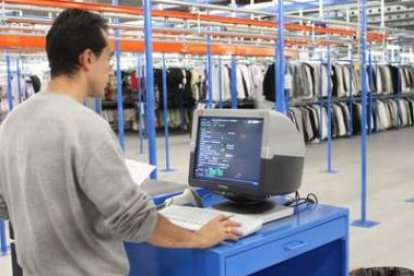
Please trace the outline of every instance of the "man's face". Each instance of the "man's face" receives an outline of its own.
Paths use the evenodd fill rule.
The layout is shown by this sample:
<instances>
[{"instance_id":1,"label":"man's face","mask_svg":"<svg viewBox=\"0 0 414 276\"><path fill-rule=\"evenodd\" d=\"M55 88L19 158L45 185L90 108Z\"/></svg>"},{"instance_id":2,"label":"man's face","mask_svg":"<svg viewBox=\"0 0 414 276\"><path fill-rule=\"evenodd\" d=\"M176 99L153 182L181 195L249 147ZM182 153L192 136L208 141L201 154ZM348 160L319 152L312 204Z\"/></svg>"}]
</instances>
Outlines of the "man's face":
<instances>
[{"instance_id":1,"label":"man's face","mask_svg":"<svg viewBox=\"0 0 414 276\"><path fill-rule=\"evenodd\" d=\"M102 51L100 55L95 57L91 65L91 70L88 75L88 83L89 89L88 96L93 97L103 97L105 89L109 81L109 76L112 70L112 66L111 62L113 54L112 48L110 44L108 36L106 32L103 31L106 42L106 47Z\"/></svg>"}]
</instances>

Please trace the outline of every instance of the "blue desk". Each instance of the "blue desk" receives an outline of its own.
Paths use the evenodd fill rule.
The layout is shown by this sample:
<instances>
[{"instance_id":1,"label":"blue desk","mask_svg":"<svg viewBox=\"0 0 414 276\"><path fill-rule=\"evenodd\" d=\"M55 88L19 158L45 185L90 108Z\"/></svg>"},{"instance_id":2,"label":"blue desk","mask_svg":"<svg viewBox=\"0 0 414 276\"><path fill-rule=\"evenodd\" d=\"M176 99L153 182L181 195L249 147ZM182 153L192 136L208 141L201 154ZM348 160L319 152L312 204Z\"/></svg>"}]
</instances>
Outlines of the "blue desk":
<instances>
[{"instance_id":1,"label":"blue desk","mask_svg":"<svg viewBox=\"0 0 414 276\"><path fill-rule=\"evenodd\" d=\"M276 221L265 225L263 229L255 234L235 242L231 242L206 250L176 250L160 248L145 244L126 243L126 248L131 267L130 276L143 275L147 276L156 275L189 275L193 276L212 275L271 275L296 276L300 275L311 276L340 276L348 275L348 211L343 208L334 207L323 205L318 205L310 208L300 208L294 216Z\"/></svg>"}]
</instances>

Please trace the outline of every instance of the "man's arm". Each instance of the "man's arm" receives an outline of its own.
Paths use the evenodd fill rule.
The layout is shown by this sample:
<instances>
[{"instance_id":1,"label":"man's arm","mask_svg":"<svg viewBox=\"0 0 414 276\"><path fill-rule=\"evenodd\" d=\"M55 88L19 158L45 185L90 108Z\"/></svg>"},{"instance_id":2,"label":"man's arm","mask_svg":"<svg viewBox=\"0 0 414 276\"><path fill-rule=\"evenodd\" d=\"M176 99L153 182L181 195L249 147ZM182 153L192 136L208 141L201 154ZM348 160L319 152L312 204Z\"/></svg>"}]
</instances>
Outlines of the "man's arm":
<instances>
[{"instance_id":1,"label":"man's arm","mask_svg":"<svg viewBox=\"0 0 414 276\"><path fill-rule=\"evenodd\" d=\"M156 225L152 234L148 241L150 243L157 246L172 248L206 248L211 247L225 240L237 240L241 233L236 229L241 225L228 219L224 216L219 216L211 221L198 231L194 232L189 231L177 226L161 215L159 213Z\"/></svg>"},{"instance_id":2,"label":"man's arm","mask_svg":"<svg viewBox=\"0 0 414 276\"><path fill-rule=\"evenodd\" d=\"M238 233L234 231L227 232L233 227L238 227L235 223L220 217L213 220L197 232L188 231L173 224L157 213L151 197L141 190L133 181L126 166L123 154L115 140L110 137L105 137L106 133L102 133L102 137L106 138L104 142L90 154L84 162L80 162L77 171L79 171L79 184L81 189L102 215L107 226L123 240L137 242L148 241L153 244L164 247L199 248L212 246L226 239L235 239Z\"/></svg>"}]
</instances>

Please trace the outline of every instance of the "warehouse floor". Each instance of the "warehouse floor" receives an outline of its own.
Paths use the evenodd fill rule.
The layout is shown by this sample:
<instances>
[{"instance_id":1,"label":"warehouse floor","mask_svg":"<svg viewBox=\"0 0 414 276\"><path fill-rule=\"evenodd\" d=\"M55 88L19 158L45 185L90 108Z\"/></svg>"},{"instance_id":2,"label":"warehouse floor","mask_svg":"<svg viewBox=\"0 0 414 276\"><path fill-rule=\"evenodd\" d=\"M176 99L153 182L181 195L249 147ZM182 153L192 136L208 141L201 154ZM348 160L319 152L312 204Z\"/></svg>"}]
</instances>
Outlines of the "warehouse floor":
<instances>
[{"instance_id":1,"label":"warehouse floor","mask_svg":"<svg viewBox=\"0 0 414 276\"><path fill-rule=\"evenodd\" d=\"M368 219L380 222L379 226L369 229L350 227L350 269L359 267L378 266L401 266L414 269L414 203L407 203L407 199L414 198L414 127L405 129L383 132L369 137L368 166L369 193L368 202ZM351 138L335 139L333 145L333 166L337 173L333 174L325 174L326 166L327 143L307 146L306 164L303 183L300 192L304 194L310 192L317 193L320 203L348 207L350 211L351 221L360 218L360 136ZM189 135L175 135L170 138L171 156L171 166L177 171L166 173L159 170L159 179L181 182L186 182L188 175ZM127 157L132 159L148 161L146 143L144 143L145 154L138 154L139 145L138 135L127 134L126 139ZM165 168L164 138L159 137L157 141L158 159L159 169ZM0 257L0 275L5 276L11 275L10 256Z\"/></svg>"}]
</instances>

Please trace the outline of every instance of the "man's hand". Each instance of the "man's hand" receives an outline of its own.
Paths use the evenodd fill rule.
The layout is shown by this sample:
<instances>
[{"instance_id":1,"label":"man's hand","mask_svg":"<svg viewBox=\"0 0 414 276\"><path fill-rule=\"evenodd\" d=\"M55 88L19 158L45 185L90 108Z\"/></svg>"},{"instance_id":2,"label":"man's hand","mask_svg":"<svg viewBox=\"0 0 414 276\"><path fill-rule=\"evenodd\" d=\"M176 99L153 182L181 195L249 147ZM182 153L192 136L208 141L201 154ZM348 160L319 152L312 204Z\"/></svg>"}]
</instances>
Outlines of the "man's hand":
<instances>
[{"instance_id":1,"label":"man's hand","mask_svg":"<svg viewBox=\"0 0 414 276\"><path fill-rule=\"evenodd\" d=\"M238 229L241 225L239 223L232 221L227 217L223 215L220 215L209 222L200 229L196 233L200 238L201 244L200 248L206 248L214 246L225 240L231 239L232 240L237 240L242 234Z\"/></svg>"},{"instance_id":2,"label":"man's hand","mask_svg":"<svg viewBox=\"0 0 414 276\"><path fill-rule=\"evenodd\" d=\"M152 235L149 239L148 242L154 245L170 248L206 248L214 246L225 240L231 239L236 241L242 234L238 229L241 225L231 220L223 215L216 217L196 232L192 232L175 225L158 213L158 217L156 225Z\"/></svg>"}]
</instances>

